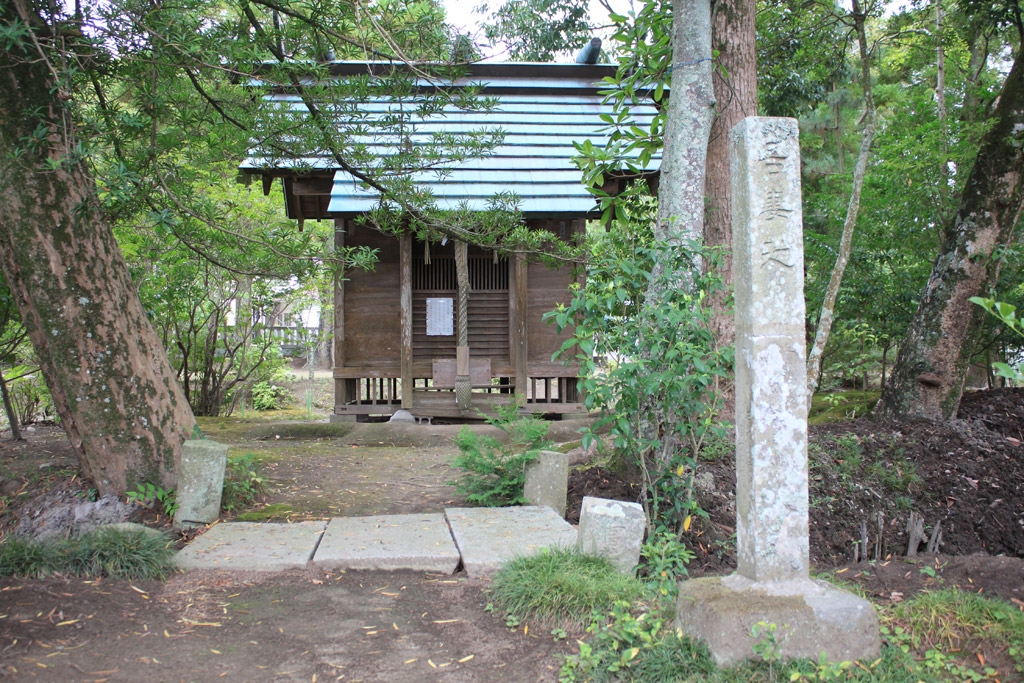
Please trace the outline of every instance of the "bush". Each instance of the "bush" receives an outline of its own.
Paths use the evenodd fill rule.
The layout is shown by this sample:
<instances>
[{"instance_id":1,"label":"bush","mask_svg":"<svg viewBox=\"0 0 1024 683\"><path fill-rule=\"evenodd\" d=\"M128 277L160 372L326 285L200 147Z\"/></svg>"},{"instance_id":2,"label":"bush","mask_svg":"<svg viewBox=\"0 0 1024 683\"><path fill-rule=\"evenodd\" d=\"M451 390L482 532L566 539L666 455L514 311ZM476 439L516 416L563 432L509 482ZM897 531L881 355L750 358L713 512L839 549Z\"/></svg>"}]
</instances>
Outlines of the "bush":
<instances>
[{"instance_id":1,"label":"bush","mask_svg":"<svg viewBox=\"0 0 1024 683\"><path fill-rule=\"evenodd\" d=\"M587 408L602 415L582 438L584 446L599 440L596 431L607 426L618 452L634 459L639 469L650 532L666 527L681 536L693 514L699 514L691 484L704 443L716 435L722 439L727 431L716 419L719 384L732 363L732 348L717 348L711 325L711 300L723 288L720 279L713 275L717 253L692 245L679 247L662 244L645 247L614 246L596 253L589 263L586 286L575 286L572 300L547 316L561 332L572 332L559 351L562 360L577 362L581 369L581 388ZM693 273L695 262L708 262L707 275L694 274L691 286L681 286L679 273Z\"/></svg>"},{"instance_id":2,"label":"bush","mask_svg":"<svg viewBox=\"0 0 1024 683\"><path fill-rule=\"evenodd\" d=\"M672 627L671 621L650 612L635 613L635 608L623 599L615 602L606 618L594 622L588 630L591 635L587 642L581 643L579 654L566 658L560 673L560 681L703 681L718 680L716 668L706 646L682 635ZM748 676L737 680L752 680Z\"/></svg>"},{"instance_id":3,"label":"bush","mask_svg":"<svg viewBox=\"0 0 1024 683\"><path fill-rule=\"evenodd\" d=\"M507 443L503 443L493 437L476 435L467 425L461 429L456 438L456 444L460 451L453 461L454 466L466 472L459 480L447 483L456 486L457 493L465 497L467 502L482 506L516 505L529 502L524 498L525 465L535 460L539 451L550 446L551 442L545 439L548 427L546 422L531 415L525 416L519 415L519 405L513 404L496 408L497 415L486 420L490 424L499 428L507 435Z\"/></svg>"},{"instance_id":4,"label":"bush","mask_svg":"<svg viewBox=\"0 0 1024 683\"><path fill-rule=\"evenodd\" d=\"M134 579L163 578L169 571L175 551L165 535L151 534L141 531L101 528L77 538L43 541L26 540L13 537L0 542L0 576L42 577L59 574L81 577L104 577Z\"/></svg>"},{"instance_id":5,"label":"bush","mask_svg":"<svg viewBox=\"0 0 1024 683\"><path fill-rule=\"evenodd\" d=\"M261 466L255 455L250 453L243 456L229 459L226 468L223 489L221 507L224 512L231 512L237 509L250 507L265 490L265 482L260 473Z\"/></svg>"},{"instance_id":6,"label":"bush","mask_svg":"<svg viewBox=\"0 0 1024 683\"><path fill-rule=\"evenodd\" d=\"M251 389L253 409L259 411L280 410L290 404L292 396L290 392L283 387L267 382L258 382Z\"/></svg>"},{"instance_id":7,"label":"bush","mask_svg":"<svg viewBox=\"0 0 1024 683\"><path fill-rule=\"evenodd\" d=\"M136 490L127 492L126 497L144 506L168 517L173 517L178 507L176 500L176 493L174 489L169 489L147 482L137 486Z\"/></svg>"}]
</instances>

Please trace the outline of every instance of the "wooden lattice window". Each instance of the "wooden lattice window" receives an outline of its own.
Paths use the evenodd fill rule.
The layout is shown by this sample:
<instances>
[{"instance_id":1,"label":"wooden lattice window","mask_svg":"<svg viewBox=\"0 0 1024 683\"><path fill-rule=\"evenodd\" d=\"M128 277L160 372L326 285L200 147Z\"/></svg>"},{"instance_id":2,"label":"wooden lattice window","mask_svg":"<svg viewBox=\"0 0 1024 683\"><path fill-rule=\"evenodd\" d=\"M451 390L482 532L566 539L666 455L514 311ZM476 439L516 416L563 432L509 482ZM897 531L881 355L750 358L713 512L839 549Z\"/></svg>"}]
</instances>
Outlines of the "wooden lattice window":
<instances>
[{"instance_id":1,"label":"wooden lattice window","mask_svg":"<svg viewBox=\"0 0 1024 683\"><path fill-rule=\"evenodd\" d=\"M475 254L471 252L468 259L470 290L468 318L470 345L473 355L479 357L490 357L507 361L509 349L508 297L509 271L507 259L495 259L492 254L481 252ZM413 311L413 353L418 358L446 358L455 356L455 336L428 335L426 317L427 299L442 297L457 298L457 280L454 256L447 253L432 253L428 264L424 256L415 256L412 261Z\"/></svg>"}]
</instances>

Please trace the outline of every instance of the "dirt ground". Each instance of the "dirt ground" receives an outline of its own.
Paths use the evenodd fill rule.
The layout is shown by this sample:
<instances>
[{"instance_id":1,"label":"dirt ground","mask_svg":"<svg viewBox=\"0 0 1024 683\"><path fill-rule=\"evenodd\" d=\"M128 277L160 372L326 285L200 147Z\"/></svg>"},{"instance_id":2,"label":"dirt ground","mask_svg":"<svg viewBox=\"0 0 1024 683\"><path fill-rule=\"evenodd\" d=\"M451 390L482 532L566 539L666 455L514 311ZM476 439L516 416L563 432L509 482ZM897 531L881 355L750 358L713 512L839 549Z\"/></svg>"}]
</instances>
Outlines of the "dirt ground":
<instances>
[{"instance_id":1,"label":"dirt ground","mask_svg":"<svg viewBox=\"0 0 1024 683\"><path fill-rule=\"evenodd\" d=\"M546 634L512 632L485 611L484 583L457 577L406 573L296 571L277 574L251 575L192 572L175 576L166 582L89 581L78 579L16 580L0 578L0 675L19 680L60 681L374 681L404 683L423 681L557 681L557 653L569 652L566 645Z\"/></svg>"},{"instance_id":2,"label":"dirt ground","mask_svg":"<svg viewBox=\"0 0 1024 683\"><path fill-rule=\"evenodd\" d=\"M35 580L0 578L0 678L51 681L300 681L555 681L560 656L576 645L520 626L513 632L486 610L485 582L454 576L389 573L297 571L271 575L192 573L176 575L164 582L64 579ZM958 420L950 424L919 423L879 424L860 419L811 428L811 553L817 570L857 585L880 602L899 602L922 590L951 587L1001 596L1024 608L1024 389L968 394ZM231 443L233 456L250 453L261 462L271 490L259 510L276 505L264 518L281 519L433 510L459 503L450 484L453 427L369 425L340 429L233 420L203 424L209 437ZM0 442L0 530L7 531L21 516L33 514L32 499L41 490L76 487L73 453L59 428L35 427L25 443ZM710 514L691 528L689 542L698 554L690 569L694 576L731 570L735 512L732 452L719 449L699 461L701 506ZM574 471L570 485L570 521L584 494L635 500L636 492L605 467L583 465ZM941 525L940 553L905 559L909 513L922 515L926 537ZM578 424L555 424L555 441L571 442Z\"/></svg>"}]
</instances>

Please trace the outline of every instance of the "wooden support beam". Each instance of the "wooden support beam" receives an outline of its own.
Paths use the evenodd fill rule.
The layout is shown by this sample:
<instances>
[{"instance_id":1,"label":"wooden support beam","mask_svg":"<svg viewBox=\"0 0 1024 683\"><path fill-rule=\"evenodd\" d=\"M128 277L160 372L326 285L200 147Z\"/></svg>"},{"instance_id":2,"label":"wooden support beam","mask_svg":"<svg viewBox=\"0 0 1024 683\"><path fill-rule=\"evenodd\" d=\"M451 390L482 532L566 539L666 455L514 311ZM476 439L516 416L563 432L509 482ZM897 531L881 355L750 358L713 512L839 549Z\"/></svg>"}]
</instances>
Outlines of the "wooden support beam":
<instances>
[{"instance_id":1,"label":"wooden support beam","mask_svg":"<svg viewBox=\"0 0 1024 683\"><path fill-rule=\"evenodd\" d=\"M527 319L528 305L528 265L525 256L519 252L511 256L511 274L509 311L510 327L510 360L515 372L514 382L516 399L525 405L527 401L528 333Z\"/></svg>"},{"instance_id":2,"label":"wooden support beam","mask_svg":"<svg viewBox=\"0 0 1024 683\"><path fill-rule=\"evenodd\" d=\"M412 277L412 233L404 233L400 239L400 304L401 326L401 405L403 409L412 410L413 406L413 387L414 383L413 364Z\"/></svg>"},{"instance_id":3,"label":"wooden support beam","mask_svg":"<svg viewBox=\"0 0 1024 683\"><path fill-rule=\"evenodd\" d=\"M334 354L334 370L344 367L345 363L345 307L344 303L345 291L344 272L339 272L334 279ZM342 254L345 246L346 228L345 220L340 218L334 218L334 254ZM343 406L354 398L348 395L350 386L346 380L335 378L335 406Z\"/></svg>"}]
</instances>

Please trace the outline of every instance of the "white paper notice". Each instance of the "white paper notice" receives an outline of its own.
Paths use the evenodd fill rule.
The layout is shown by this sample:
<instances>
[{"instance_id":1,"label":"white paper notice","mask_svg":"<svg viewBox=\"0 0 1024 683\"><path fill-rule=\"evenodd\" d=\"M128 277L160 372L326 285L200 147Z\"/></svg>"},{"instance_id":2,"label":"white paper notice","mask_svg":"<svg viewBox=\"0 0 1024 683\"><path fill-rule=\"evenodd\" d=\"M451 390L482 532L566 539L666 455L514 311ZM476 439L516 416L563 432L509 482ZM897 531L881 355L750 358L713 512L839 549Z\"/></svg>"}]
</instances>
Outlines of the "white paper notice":
<instances>
[{"instance_id":1,"label":"white paper notice","mask_svg":"<svg viewBox=\"0 0 1024 683\"><path fill-rule=\"evenodd\" d=\"M426 298L426 335L431 336L452 336L454 332L454 307L452 298Z\"/></svg>"}]
</instances>

